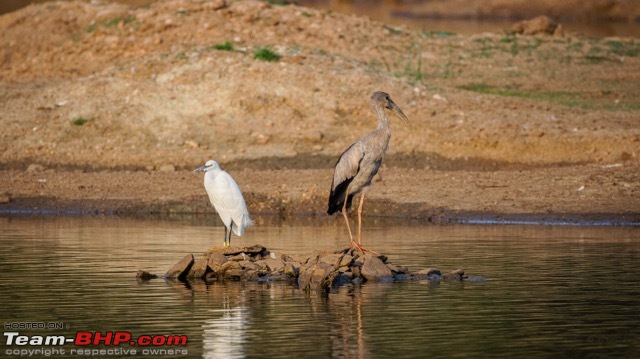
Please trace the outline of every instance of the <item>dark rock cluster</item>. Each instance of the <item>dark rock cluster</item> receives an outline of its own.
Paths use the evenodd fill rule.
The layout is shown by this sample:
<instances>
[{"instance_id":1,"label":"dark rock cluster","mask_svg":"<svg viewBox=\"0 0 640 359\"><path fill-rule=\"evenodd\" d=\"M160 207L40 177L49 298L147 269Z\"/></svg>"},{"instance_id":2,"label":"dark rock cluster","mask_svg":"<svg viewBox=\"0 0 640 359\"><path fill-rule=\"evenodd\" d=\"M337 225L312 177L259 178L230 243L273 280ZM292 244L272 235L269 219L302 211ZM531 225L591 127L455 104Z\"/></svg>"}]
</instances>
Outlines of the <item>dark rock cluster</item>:
<instances>
[{"instance_id":1,"label":"dark rock cluster","mask_svg":"<svg viewBox=\"0 0 640 359\"><path fill-rule=\"evenodd\" d=\"M213 248L196 259L192 254L187 255L166 272L165 280L177 280L185 282L198 281L212 282L221 281L255 281L260 282L287 281L306 291L328 291L332 288L351 283L357 284L367 281L380 281L385 282L405 280L454 281L472 280L483 281L482 277L469 277L460 269L444 274L437 268L428 268L411 273L407 267L389 263L386 256L362 251L352 248L332 252L322 251L315 251L309 256L293 256L271 252L261 245L254 245L246 247L226 248ZM139 280L153 279L153 275L144 271L139 271L137 276Z\"/></svg>"}]
</instances>

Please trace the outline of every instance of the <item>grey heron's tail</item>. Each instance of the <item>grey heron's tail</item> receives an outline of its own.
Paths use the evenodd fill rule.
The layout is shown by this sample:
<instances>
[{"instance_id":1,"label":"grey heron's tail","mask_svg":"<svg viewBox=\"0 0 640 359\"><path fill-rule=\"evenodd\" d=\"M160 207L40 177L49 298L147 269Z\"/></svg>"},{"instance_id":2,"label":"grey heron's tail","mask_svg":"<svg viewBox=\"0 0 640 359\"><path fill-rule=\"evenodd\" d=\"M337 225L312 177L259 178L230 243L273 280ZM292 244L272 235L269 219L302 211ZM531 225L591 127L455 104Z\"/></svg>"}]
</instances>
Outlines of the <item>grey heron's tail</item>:
<instances>
[{"instance_id":1,"label":"grey heron's tail","mask_svg":"<svg viewBox=\"0 0 640 359\"><path fill-rule=\"evenodd\" d=\"M353 178L344 181L336 186L331 192L329 197L327 214L331 215L342 210L344 204L346 192L349 185L352 179ZM353 196L353 194L349 194L349 195L346 199L346 210L350 209Z\"/></svg>"}]
</instances>

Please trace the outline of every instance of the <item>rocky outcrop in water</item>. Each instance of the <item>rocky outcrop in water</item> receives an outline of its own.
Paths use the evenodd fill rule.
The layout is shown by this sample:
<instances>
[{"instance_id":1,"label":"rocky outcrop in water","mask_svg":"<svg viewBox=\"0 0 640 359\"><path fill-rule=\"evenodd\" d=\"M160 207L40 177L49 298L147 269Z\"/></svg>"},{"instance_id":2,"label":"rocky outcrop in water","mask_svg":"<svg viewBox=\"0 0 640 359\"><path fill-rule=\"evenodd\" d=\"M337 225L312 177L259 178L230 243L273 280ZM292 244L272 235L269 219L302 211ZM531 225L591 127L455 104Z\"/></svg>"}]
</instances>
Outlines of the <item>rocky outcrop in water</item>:
<instances>
[{"instance_id":1,"label":"rocky outcrop in water","mask_svg":"<svg viewBox=\"0 0 640 359\"><path fill-rule=\"evenodd\" d=\"M289 282L306 291L328 291L341 285L352 283L357 284L369 281L387 282L405 280L454 281L484 281L484 277L468 276L460 269L444 274L437 268L429 268L413 272L406 267L390 263L385 255L369 253L350 248L333 252L327 251L315 251L309 256L298 256L272 252L263 246L258 244L246 247L226 248L214 248L195 258L192 254L187 255L167 271L163 278L167 280L188 282L203 281L210 283L221 281L250 281L265 282L282 281ZM148 272L139 271L138 279L144 278L139 273L146 273L145 278L151 278Z\"/></svg>"}]
</instances>

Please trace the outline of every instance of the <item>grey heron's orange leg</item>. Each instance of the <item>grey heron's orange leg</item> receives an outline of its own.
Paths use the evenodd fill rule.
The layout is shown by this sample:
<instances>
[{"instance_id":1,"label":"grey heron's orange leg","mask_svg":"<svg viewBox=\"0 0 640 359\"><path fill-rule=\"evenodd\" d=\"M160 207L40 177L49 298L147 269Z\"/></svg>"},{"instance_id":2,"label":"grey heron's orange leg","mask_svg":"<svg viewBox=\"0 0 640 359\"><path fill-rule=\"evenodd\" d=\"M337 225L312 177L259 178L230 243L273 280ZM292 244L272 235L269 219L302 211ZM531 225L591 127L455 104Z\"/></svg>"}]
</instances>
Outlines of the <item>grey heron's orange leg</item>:
<instances>
[{"instance_id":1,"label":"grey heron's orange leg","mask_svg":"<svg viewBox=\"0 0 640 359\"><path fill-rule=\"evenodd\" d=\"M348 195L348 189L347 187L345 194L345 196L342 209L342 213L344 217L349 233L350 237L351 243L355 243L353 239L348 219L346 206Z\"/></svg>"},{"instance_id":2,"label":"grey heron's orange leg","mask_svg":"<svg viewBox=\"0 0 640 359\"><path fill-rule=\"evenodd\" d=\"M361 244L361 217L363 204L364 200L365 192L363 189L361 196L359 205L358 210L358 244Z\"/></svg>"},{"instance_id":3,"label":"grey heron's orange leg","mask_svg":"<svg viewBox=\"0 0 640 359\"><path fill-rule=\"evenodd\" d=\"M352 247L355 247L364 252L365 251L375 254L380 254L377 252L369 249L361 245L361 218L363 203L364 202L365 190L362 191L362 192L360 201L358 209L358 241L357 245L352 239Z\"/></svg>"}]
</instances>

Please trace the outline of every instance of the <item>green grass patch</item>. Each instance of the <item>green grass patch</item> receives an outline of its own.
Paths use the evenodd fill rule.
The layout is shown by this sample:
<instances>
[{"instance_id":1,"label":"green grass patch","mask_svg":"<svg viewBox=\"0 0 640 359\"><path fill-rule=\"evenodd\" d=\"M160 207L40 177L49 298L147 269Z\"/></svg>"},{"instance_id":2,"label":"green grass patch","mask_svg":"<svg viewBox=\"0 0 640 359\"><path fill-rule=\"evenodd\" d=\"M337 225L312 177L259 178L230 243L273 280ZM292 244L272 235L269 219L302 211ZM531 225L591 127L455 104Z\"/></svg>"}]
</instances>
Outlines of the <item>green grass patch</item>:
<instances>
[{"instance_id":1,"label":"green grass patch","mask_svg":"<svg viewBox=\"0 0 640 359\"><path fill-rule=\"evenodd\" d=\"M97 25L94 21L94 23L90 24L87 28L86 32L88 33L92 33L97 29Z\"/></svg>"},{"instance_id":2,"label":"green grass patch","mask_svg":"<svg viewBox=\"0 0 640 359\"><path fill-rule=\"evenodd\" d=\"M78 117L71 121L71 124L75 126L82 126L89 122L94 121L94 118L90 118Z\"/></svg>"},{"instance_id":3,"label":"green grass patch","mask_svg":"<svg viewBox=\"0 0 640 359\"><path fill-rule=\"evenodd\" d=\"M213 49L223 51L233 51L233 46L231 42L227 41L226 42L217 44L214 44L212 47Z\"/></svg>"},{"instance_id":4,"label":"green grass patch","mask_svg":"<svg viewBox=\"0 0 640 359\"><path fill-rule=\"evenodd\" d=\"M576 106L585 107L589 107L587 103L582 101L581 100L579 95L575 93L565 92L538 92L526 91L505 87L497 87L480 83L471 83L471 84L459 86L458 88L479 93L486 94L508 97L515 97L534 100L539 100L551 102L571 107Z\"/></svg>"},{"instance_id":5,"label":"green grass patch","mask_svg":"<svg viewBox=\"0 0 640 359\"><path fill-rule=\"evenodd\" d=\"M136 17L132 15L127 15L124 19L120 17L116 17L104 23L104 27L110 28L115 27L122 22L123 22L124 25L128 25L136 21Z\"/></svg>"},{"instance_id":6,"label":"green grass patch","mask_svg":"<svg viewBox=\"0 0 640 359\"><path fill-rule=\"evenodd\" d=\"M640 42L630 41L622 42L624 41L609 41L605 43L608 47L610 52L620 56L633 57L640 55Z\"/></svg>"},{"instance_id":7,"label":"green grass patch","mask_svg":"<svg viewBox=\"0 0 640 359\"><path fill-rule=\"evenodd\" d=\"M566 106L571 107L578 107L587 110L599 109L609 111L636 111L640 110L640 101L628 100L614 101L609 98L602 99L600 95L597 99L587 98L590 96L578 93L561 91L539 92L527 91L506 87L498 87L480 83L473 83L465 85L458 86L458 88L479 93L508 97L516 97L526 99L544 101Z\"/></svg>"},{"instance_id":8,"label":"green grass patch","mask_svg":"<svg viewBox=\"0 0 640 359\"><path fill-rule=\"evenodd\" d=\"M274 51L271 47L263 47L256 49L254 53L254 59L270 62L275 62L280 60L281 56Z\"/></svg>"},{"instance_id":9,"label":"green grass patch","mask_svg":"<svg viewBox=\"0 0 640 359\"><path fill-rule=\"evenodd\" d=\"M267 0L266 2L272 5L284 6L292 4L291 3L291 2L287 0Z\"/></svg>"},{"instance_id":10,"label":"green grass patch","mask_svg":"<svg viewBox=\"0 0 640 359\"><path fill-rule=\"evenodd\" d=\"M384 25L384 30L385 28L388 32L389 30L389 34L394 35L398 35L402 34L402 31L398 29L388 25Z\"/></svg>"}]
</instances>

